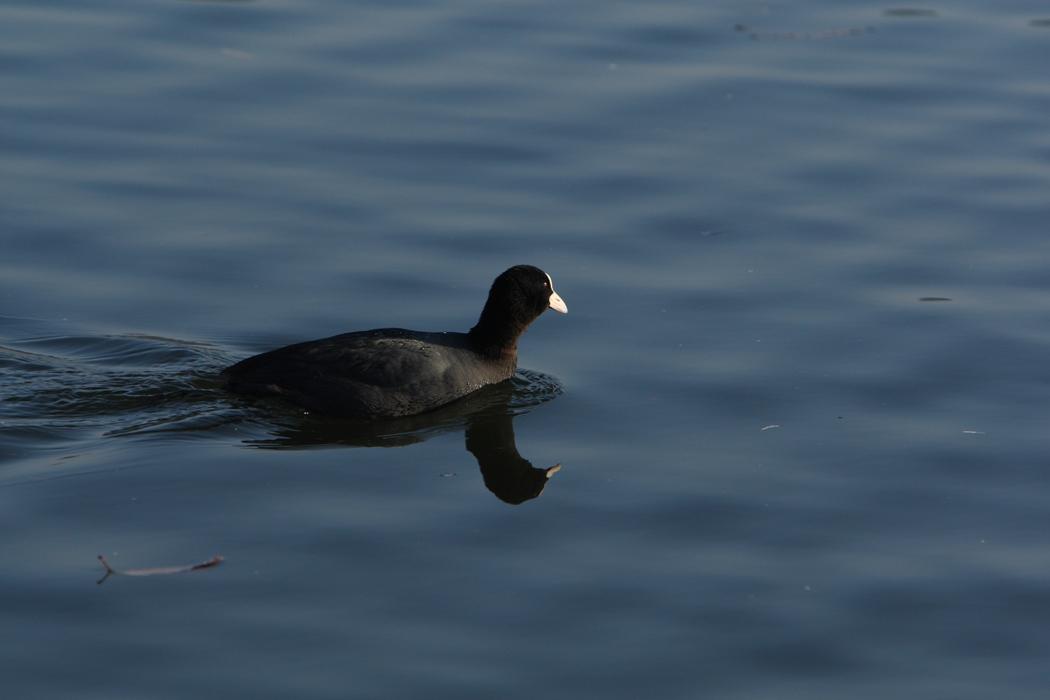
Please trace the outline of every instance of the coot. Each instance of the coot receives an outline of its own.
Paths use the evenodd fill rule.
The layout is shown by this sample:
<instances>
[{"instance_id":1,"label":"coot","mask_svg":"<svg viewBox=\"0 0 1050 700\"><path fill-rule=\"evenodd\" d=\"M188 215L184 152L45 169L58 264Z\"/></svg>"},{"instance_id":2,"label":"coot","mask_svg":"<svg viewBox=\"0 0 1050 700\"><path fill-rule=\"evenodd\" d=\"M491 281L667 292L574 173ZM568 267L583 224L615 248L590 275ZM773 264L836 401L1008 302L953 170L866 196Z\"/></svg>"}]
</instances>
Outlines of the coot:
<instances>
[{"instance_id":1,"label":"coot","mask_svg":"<svg viewBox=\"0 0 1050 700\"><path fill-rule=\"evenodd\" d=\"M392 328L346 333L323 339L291 345L252 357L222 370L228 390L248 395L278 396L317 413L374 420L428 412L487 385L511 378L517 366L517 340L530 324L548 308L567 314L567 306L554 290L551 276L536 267L520 264L501 273L493 283L477 324L468 332L424 332Z\"/></svg>"}]
</instances>

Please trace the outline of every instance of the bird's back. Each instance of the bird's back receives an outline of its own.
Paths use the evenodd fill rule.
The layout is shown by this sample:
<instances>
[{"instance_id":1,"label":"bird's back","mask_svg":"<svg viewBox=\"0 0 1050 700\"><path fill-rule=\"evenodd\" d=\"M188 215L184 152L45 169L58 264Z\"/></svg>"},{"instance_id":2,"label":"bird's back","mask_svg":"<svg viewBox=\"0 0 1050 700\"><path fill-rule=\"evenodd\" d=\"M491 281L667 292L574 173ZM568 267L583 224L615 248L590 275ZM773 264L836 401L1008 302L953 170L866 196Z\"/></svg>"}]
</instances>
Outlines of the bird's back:
<instances>
[{"instance_id":1,"label":"bird's back","mask_svg":"<svg viewBox=\"0 0 1050 700\"><path fill-rule=\"evenodd\" d=\"M460 333L432 333L389 328L343 334L288 346L249 358L226 369L224 373L229 390L245 394L278 396L320 413L374 418L403 416L428 411L461 397L485 385L509 378L515 369L513 359L498 361L484 358L471 349L467 335Z\"/></svg>"}]
</instances>

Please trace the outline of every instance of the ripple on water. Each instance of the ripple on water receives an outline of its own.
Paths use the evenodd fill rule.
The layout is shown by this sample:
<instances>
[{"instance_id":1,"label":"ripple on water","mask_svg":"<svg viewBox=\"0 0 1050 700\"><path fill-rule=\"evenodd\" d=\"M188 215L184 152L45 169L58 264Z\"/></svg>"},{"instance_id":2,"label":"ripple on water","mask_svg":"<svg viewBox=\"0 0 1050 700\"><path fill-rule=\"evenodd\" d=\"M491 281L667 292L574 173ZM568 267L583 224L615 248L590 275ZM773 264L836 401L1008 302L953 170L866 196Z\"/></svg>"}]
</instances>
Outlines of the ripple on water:
<instances>
[{"instance_id":1,"label":"ripple on water","mask_svg":"<svg viewBox=\"0 0 1050 700\"><path fill-rule=\"evenodd\" d=\"M905 7L903 8L892 8L884 10L883 15L890 17L901 17L905 18L926 17L938 17L938 12L934 10L926 8L913 8Z\"/></svg>"},{"instance_id":2,"label":"ripple on water","mask_svg":"<svg viewBox=\"0 0 1050 700\"><path fill-rule=\"evenodd\" d=\"M424 414L380 421L360 421L312 416L298 408L276 400L239 399L252 408L250 421L256 432L245 441L252 446L266 448L292 448L325 445L339 445L365 447L396 447L418 443L443 433L464 430L471 422L491 416L522 414L562 394L562 386L556 378L534 370L519 369L510 381L484 387L457 401Z\"/></svg>"},{"instance_id":3,"label":"ripple on water","mask_svg":"<svg viewBox=\"0 0 1050 700\"><path fill-rule=\"evenodd\" d=\"M213 377L230 359L224 351L208 344L142 335L111 336L40 335L22 339L5 339L0 346L0 458L10 459L43 452L77 439L88 439L133 432L144 426L173 428L193 419L200 422L230 420L218 411L225 405Z\"/></svg>"},{"instance_id":4,"label":"ripple on water","mask_svg":"<svg viewBox=\"0 0 1050 700\"><path fill-rule=\"evenodd\" d=\"M20 340L13 344L30 354L41 355L87 363L125 367L148 366L191 363L216 353L215 348L207 344L148 335L129 334L125 335L80 336L49 336Z\"/></svg>"}]
</instances>

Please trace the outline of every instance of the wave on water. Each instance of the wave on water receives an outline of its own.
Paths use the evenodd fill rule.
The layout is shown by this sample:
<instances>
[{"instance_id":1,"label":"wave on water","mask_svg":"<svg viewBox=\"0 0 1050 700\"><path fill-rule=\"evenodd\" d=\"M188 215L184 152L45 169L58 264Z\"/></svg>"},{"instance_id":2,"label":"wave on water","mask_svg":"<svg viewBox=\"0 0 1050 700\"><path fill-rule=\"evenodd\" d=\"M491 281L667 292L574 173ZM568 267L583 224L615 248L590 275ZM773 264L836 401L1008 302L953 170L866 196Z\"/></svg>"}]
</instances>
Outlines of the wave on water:
<instances>
[{"instance_id":1,"label":"wave on water","mask_svg":"<svg viewBox=\"0 0 1050 700\"><path fill-rule=\"evenodd\" d=\"M231 360L227 352L210 344L144 335L41 335L0 341L0 457L17 455L31 447L43 449L75 439L127 434L149 426L175 427L187 421L207 417L207 422L218 424L230 419L223 414L224 403L214 375Z\"/></svg>"},{"instance_id":2,"label":"wave on water","mask_svg":"<svg viewBox=\"0 0 1050 700\"><path fill-rule=\"evenodd\" d=\"M511 417L525 413L539 405L553 399L562 393L562 386L556 378L534 370L520 369L510 381L487 386L454 402L424 414L376 421L361 421L313 416L272 399L255 400L254 405L256 414L255 426L266 429L262 436L247 439L246 443L255 447L276 449L334 445L362 447L396 447L418 443L440 434L464 430L475 421L502 416Z\"/></svg>"}]
</instances>

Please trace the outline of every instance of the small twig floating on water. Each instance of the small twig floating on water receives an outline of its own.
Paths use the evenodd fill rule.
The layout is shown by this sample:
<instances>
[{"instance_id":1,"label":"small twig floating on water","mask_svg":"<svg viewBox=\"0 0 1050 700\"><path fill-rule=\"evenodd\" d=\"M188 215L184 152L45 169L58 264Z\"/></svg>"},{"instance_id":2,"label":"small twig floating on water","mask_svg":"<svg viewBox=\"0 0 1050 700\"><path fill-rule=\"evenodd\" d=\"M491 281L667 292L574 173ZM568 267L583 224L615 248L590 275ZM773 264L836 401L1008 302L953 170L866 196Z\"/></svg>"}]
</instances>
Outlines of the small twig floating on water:
<instances>
[{"instance_id":1,"label":"small twig floating on water","mask_svg":"<svg viewBox=\"0 0 1050 700\"><path fill-rule=\"evenodd\" d=\"M129 569L120 570L112 568L104 556L100 554L98 559L105 569L106 573L97 583L101 584L112 575L139 576L167 575L192 572L215 567L222 563L225 559L219 554L206 561L191 565L164 567Z\"/></svg>"}]
</instances>

